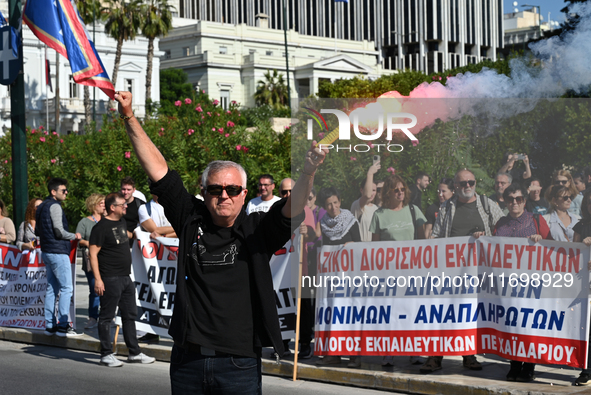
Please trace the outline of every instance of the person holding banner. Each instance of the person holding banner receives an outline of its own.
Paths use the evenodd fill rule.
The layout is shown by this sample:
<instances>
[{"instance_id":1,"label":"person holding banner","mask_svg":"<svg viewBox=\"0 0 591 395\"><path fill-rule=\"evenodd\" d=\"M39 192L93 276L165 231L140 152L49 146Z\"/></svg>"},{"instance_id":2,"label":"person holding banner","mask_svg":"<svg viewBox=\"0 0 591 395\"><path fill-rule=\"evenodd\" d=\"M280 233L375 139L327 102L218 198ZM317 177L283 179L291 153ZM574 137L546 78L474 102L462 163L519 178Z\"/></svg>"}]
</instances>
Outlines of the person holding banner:
<instances>
[{"instance_id":1,"label":"person holding banner","mask_svg":"<svg viewBox=\"0 0 591 395\"><path fill-rule=\"evenodd\" d=\"M116 92L115 98L129 138L139 161L151 182L151 192L157 195L166 215L179 237L176 298L169 333L174 340L170 368L172 394L257 394L262 392L261 357L262 346L273 346L280 356L284 352L269 263L270 257L287 242L304 217L303 211L317 168L323 161L328 150L315 148L315 142L306 154L303 168L290 196L274 204L267 213L255 212L247 215L245 209L247 175L239 164L228 161L214 161L209 164L203 173L204 201L198 200L186 190L178 173L169 169L164 157L147 135L133 113L131 92Z\"/></svg>"},{"instance_id":2,"label":"person holding banner","mask_svg":"<svg viewBox=\"0 0 591 395\"><path fill-rule=\"evenodd\" d=\"M454 181L454 195L441 206L430 238L439 238L465 236L472 236L476 238L483 236L491 236L495 225L504 214L497 204L485 196L476 194L476 180L473 172L467 169L462 169L455 174ZM427 374L442 369L443 356L430 356L420 369L420 373ZM471 370L482 370L482 366L477 360L475 355L465 355L463 359L463 366Z\"/></svg>"},{"instance_id":3,"label":"person holding banner","mask_svg":"<svg viewBox=\"0 0 591 395\"><path fill-rule=\"evenodd\" d=\"M588 246L591 246L591 191L587 191L583 198L581 209L582 219L574 227L574 242L581 242ZM587 368L582 370L578 378L573 383L574 386L591 386L591 339L590 337L587 359Z\"/></svg>"},{"instance_id":4,"label":"person holding banner","mask_svg":"<svg viewBox=\"0 0 591 395\"><path fill-rule=\"evenodd\" d=\"M322 245L340 245L352 242L360 242L361 238L359 224L356 218L349 210L341 209L341 198L338 190L333 187L321 189L319 195L319 199L327 213L321 220ZM326 356L316 362L318 366L337 365L341 363L341 356ZM350 357L350 361L347 366L351 368L356 368L360 366L360 357Z\"/></svg>"},{"instance_id":5,"label":"person holding banner","mask_svg":"<svg viewBox=\"0 0 591 395\"><path fill-rule=\"evenodd\" d=\"M503 200L509 212L507 216L500 219L495 226L493 233L495 236L510 237L526 237L535 242L545 239L553 240L548 225L542 216L538 214L533 214L525 210L525 206L527 194L527 190L519 184L512 184L503 191ZM526 362L510 360L511 367L506 377L508 381L530 382L535 379L535 364Z\"/></svg>"},{"instance_id":6,"label":"person holding banner","mask_svg":"<svg viewBox=\"0 0 591 395\"><path fill-rule=\"evenodd\" d=\"M385 181L382 193L382 198L383 206L376 210L372 218L369 231L372 232L372 241L402 241L420 239L425 239L425 225L427 221L420 208L411 203L411 195L410 190L404 180L399 175L390 175ZM383 366L393 366L393 356L384 356L382 363ZM420 357L411 356L410 361L414 364L416 363L421 364Z\"/></svg>"},{"instance_id":7,"label":"person holding banner","mask_svg":"<svg viewBox=\"0 0 591 395\"><path fill-rule=\"evenodd\" d=\"M571 188L565 185L555 184L548 189L547 194L550 204L550 209L548 213L543 216L550 228L551 233L554 240L572 242L574 237L574 227L581 217L577 214L573 213L570 209L575 198Z\"/></svg>"},{"instance_id":8,"label":"person holding banner","mask_svg":"<svg viewBox=\"0 0 591 395\"><path fill-rule=\"evenodd\" d=\"M425 215L427 222L425 225L425 238L428 239L430 238L434 224L438 215L441 204L448 200L453 196L454 192L453 179L449 178L443 178L440 182L437 190L438 202L434 203L426 209Z\"/></svg>"},{"instance_id":9,"label":"person holding banner","mask_svg":"<svg viewBox=\"0 0 591 395\"><path fill-rule=\"evenodd\" d=\"M40 198L32 198L28 204L25 213L25 220L20 225L17 234L16 245L21 251L34 249L37 239L35 232L36 221L35 218L36 210L43 200Z\"/></svg>"},{"instance_id":10,"label":"person holding banner","mask_svg":"<svg viewBox=\"0 0 591 395\"><path fill-rule=\"evenodd\" d=\"M111 333L111 323L116 313L116 308L120 309L125 343L129 351L128 362L133 363L151 364L156 359L141 353L136 334L135 321L137 316L136 295L135 285L130 276L132 259L129 245L128 229L124 217L128 204L123 194L117 192L108 194L105 200L105 207L107 215L103 218L92 228L89 240L89 257L95 280L95 291L100 297L100 314L98 328L101 352L100 364L110 367L119 367L123 365L115 356L112 350Z\"/></svg>"}]
</instances>

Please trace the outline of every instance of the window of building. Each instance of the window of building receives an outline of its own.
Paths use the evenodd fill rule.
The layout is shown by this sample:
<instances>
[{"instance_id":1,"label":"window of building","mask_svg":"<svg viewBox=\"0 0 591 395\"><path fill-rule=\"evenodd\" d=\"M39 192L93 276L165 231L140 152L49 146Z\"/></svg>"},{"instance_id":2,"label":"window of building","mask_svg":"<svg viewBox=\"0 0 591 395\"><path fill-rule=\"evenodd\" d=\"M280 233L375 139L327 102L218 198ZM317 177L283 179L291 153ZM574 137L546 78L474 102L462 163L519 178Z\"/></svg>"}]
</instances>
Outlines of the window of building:
<instances>
[{"instance_id":1,"label":"window of building","mask_svg":"<svg viewBox=\"0 0 591 395\"><path fill-rule=\"evenodd\" d=\"M223 46L220 46L219 49L219 54L227 54L228 50L227 52L227 47Z\"/></svg>"},{"instance_id":2,"label":"window of building","mask_svg":"<svg viewBox=\"0 0 591 395\"><path fill-rule=\"evenodd\" d=\"M170 50L166 50L165 53L164 58L167 59L171 59L171 52Z\"/></svg>"},{"instance_id":3,"label":"window of building","mask_svg":"<svg viewBox=\"0 0 591 395\"><path fill-rule=\"evenodd\" d=\"M125 79L125 90L133 94L133 80L131 79Z\"/></svg>"},{"instance_id":4,"label":"window of building","mask_svg":"<svg viewBox=\"0 0 591 395\"><path fill-rule=\"evenodd\" d=\"M266 51L266 56L273 56L273 52L271 51Z\"/></svg>"},{"instance_id":5,"label":"window of building","mask_svg":"<svg viewBox=\"0 0 591 395\"><path fill-rule=\"evenodd\" d=\"M221 92L220 90L220 103L221 107L227 110L229 106L230 98L230 91L226 90L222 90Z\"/></svg>"},{"instance_id":6,"label":"window of building","mask_svg":"<svg viewBox=\"0 0 591 395\"><path fill-rule=\"evenodd\" d=\"M183 55L186 56L190 56L190 47L184 47L183 50Z\"/></svg>"},{"instance_id":7,"label":"window of building","mask_svg":"<svg viewBox=\"0 0 591 395\"><path fill-rule=\"evenodd\" d=\"M77 98L78 96L78 86L74 80L72 75L70 75L69 78L69 97L72 98Z\"/></svg>"},{"instance_id":8,"label":"window of building","mask_svg":"<svg viewBox=\"0 0 591 395\"><path fill-rule=\"evenodd\" d=\"M282 57L286 57L286 53L284 52L282 52Z\"/></svg>"}]
</instances>

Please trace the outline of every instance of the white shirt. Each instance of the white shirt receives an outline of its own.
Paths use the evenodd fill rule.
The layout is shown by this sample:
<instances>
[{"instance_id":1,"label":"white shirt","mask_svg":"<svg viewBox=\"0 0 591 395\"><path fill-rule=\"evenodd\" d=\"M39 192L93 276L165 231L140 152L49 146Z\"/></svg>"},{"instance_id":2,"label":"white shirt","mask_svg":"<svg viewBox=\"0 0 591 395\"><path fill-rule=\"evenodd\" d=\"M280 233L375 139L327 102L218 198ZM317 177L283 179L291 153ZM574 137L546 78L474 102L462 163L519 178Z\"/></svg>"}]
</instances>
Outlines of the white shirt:
<instances>
[{"instance_id":1,"label":"white shirt","mask_svg":"<svg viewBox=\"0 0 591 395\"><path fill-rule=\"evenodd\" d=\"M372 233L370 230L369 231L374 212L378 209L377 205L370 203L366 204L362 209L359 203L360 199L358 199L352 203L351 207L351 211L356 218L359 222L361 241L364 242L368 242L372 241Z\"/></svg>"},{"instance_id":2,"label":"white shirt","mask_svg":"<svg viewBox=\"0 0 591 395\"><path fill-rule=\"evenodd\" d=\"M145 205L141 205L138 211L139 220L140 224L151 218L153 220L157 227L171 226L164 213L164 207L152 200ZM148 211L146 206L149 204L151 208L151 215L148 215Z\"/></svg>"},{"instance_id":3,"label":"white shirt","mask_svg":"<svg viewBox=\"0 0 591 395\"><path fill-rule=\"evenodd\" d=\"M566 212L570 216L571 222L569 226L565 227L561 220L558 217L555 211L550 214L543 215L543 217L546 221L549 227L552 238L556 241L562 241L573 242L574 232L573 228L580 219L579 216L568 211Z\"/></svg>"},{"instance_id":4,"label":"white shirt","mask_svg":"<svg viewBox=\"0 0 591 395\"><path fill-rule=\"evenodd\" d=\"M263 201L260 196L249 201L247 205L246 210L247 214L255 212L267 212L274 203L281 199L277 196L273 196L269 201Z\"/></svg>"}]
</instances>

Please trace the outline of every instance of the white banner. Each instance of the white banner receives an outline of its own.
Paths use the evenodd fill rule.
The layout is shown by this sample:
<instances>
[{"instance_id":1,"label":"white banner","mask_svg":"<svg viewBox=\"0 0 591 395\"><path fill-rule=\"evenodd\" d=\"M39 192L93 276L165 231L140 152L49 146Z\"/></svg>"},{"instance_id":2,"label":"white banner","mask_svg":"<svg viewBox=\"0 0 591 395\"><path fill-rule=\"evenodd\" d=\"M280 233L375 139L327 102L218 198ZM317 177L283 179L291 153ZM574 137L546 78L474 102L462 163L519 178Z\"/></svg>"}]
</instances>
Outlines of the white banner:
<instances>
[{"instance_id":1,"label":"white banner","mask_svg":"<svg viewBox=\"0 0 591 395\"><path fill-rule=\"evenodd\" d=\"M138 308L137 330L167 336L175 299L178 244L178 239L166 238L150 239L150 234L142 231L138 228L135 232L136 238L133 245L132 254L132 272L131 276L136 286L136 300ZM294 265L289 265L290 260L297 259L297 248L292 247L290 240L284 248L276 252L270 262L272 273L280 325L284 339L290 339L295 337L295 318L296 308L294 300L295 291L290 285L291 280L297 278L297 265L295 274L292 273ZM116 321L121 324L119 316Z\"/></svg>"},{"instance_id":2,"label":"white banner","mask_svg":"<svg viewBox=\"0 0 591 395\"><path fill-rule=\"evenodd\" d=\"M397 242L351 243L344 246L324 247L319 255L317 278L302 278L303 283L312 282L317 289L315 355L463 355L491 353L510 359L547 364L561 364L580 368L586 364L589 327L589 275L587 263L590 257L590 249L583 244L546 241L534 243L525 238L482 237L477 240L469 237Z\"/></svg>"},{"instance_id":3,"label":"white banner","mask_svg":"<svg viewBox=\"0 0 591 395\"><path fill-rule=\"evenodd\" d=\"M0 326L45 330L45 296L47 285L47 275L40 248L30 251L21 251L13 245L0 243ZM75 328L75 305L76 295L74 286L74 291L70 306L69 317L70 324ZM72 243L73 248L70 254L72 277L72 284L75 284L75 260L77 243ZM57 304L58 300L56 296L56 306L55 313L57 317Z\"/></svg>"}]
</instances>

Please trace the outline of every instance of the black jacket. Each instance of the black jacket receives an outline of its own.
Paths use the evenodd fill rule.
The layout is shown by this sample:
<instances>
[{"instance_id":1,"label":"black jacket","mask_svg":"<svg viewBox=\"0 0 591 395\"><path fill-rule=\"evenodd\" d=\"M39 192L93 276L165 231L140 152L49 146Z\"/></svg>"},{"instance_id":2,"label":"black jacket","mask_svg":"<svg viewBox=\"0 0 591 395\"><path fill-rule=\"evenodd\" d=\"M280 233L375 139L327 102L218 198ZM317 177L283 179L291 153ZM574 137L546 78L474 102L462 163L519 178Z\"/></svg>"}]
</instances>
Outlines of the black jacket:
<instances>
[{"instance_id":1,"label":"black jacket","mask_svg":"<svg viewBox=\"0 0 591 395\"><path fill-rule=\"evenodd\" d=\"M242 246L248 249L252 274L254 295L252 300L255 338L253 346L272 346L282 355L283 345L275 301L275 295L269 261L273 254L282 247L290 238L292 231L296 229L303 220L304 214L291 219L291 229L282 224L283 217L281 211L287 200L283 199L273 205L268 213L254 213L247 216L244 207L232 227L235 235L245 241ZM186 344L188 320L187 310L189 301L187 293L188 289L186 281L186 265L193 261L190 255L192 244L196 238L198 224L211 221L211 216L203 201L197 199L186 191L177 172L169 171L166 176L151 186L151 192L158 196L159 203L164 207L165 214L179 238L176 300L169 332L176 344Z\"/></svg>"}]
</instances>

